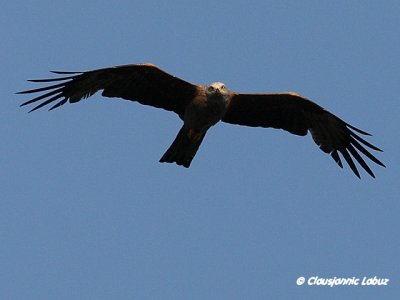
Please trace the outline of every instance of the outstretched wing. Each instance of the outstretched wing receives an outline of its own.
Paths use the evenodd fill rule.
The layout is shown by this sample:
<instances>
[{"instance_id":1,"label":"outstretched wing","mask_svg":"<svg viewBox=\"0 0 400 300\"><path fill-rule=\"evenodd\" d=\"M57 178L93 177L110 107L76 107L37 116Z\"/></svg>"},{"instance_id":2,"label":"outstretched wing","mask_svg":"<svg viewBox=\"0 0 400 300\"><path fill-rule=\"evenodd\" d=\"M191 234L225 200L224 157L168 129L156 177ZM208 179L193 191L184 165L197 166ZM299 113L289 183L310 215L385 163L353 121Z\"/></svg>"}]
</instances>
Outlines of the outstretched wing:
<instances>
[{"instance_id":1,"label":"outstretched wing","mask_svg":"<svg viewBox=\"0 0 400 300\"><path fill-rule=\"evenodd\" d=\"M365 147L378 151L382 150L371 144L356 134L356 132L363 135L371 135L348 124L339 118L313 102L295 93L276 93L272 94L233 94L230 104L223 121L228 123L256 127L269 127L283 129L293 134L304 136L310 131L315 142L324 153L329 153L338 165L343 168L341 160L338 154L339 151L357 177L361 178L352 157L361 165L368 174L375 178L374 174L359 153L360 152L378 165L384 166L384 164L371 154Z\"/></svg>"},{"instance_id":2,"label":"outstretched wing","mask_svg":"<svg viewBox=\"0 0 400 300\"><path fill-rule=\"evenodd\" d=\"M197 86L169 74L155 66L150 64L143 64L139 65L127 65L101 69L84 72L54 72L52 73L67 75L66 77L49 79L29 80L33 82L45 83L50 82L61 82L54 85L44 87L20 92L18 94L27 94L41 92L45 93L20 105L22 106L27 105L35 102L42 101L39 105L35 106L31 111L33 111L51 103L53 104L49 110L59 107L67 102L74 103L89 97L98 91L103 90L102 95L106 97L116 97L139 102L139 103L165 109L177 113L182 119L186 105L196 94L197 90Z\"/></svg>"}]
</instances>

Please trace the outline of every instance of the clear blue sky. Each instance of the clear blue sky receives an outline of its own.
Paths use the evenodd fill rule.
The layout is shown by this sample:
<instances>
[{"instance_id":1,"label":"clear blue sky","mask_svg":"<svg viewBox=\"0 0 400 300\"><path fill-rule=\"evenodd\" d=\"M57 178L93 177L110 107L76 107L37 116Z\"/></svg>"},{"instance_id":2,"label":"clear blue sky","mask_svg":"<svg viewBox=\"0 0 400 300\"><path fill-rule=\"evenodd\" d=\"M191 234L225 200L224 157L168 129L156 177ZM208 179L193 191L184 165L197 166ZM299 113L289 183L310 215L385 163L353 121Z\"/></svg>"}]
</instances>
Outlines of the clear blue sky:
<instances>
[{"instance_id":1,"label":"clear blue sky","mask_svg":"<svg viewBox=\"0 0 400 300\"><path fill-rule=\"evenodd\" d=\"M400 1L394 1L128 1L14 1L3 3L0 13L1 55L0 198L0 299L393 299L400 294L399 171ZM342 170L314 144L310 136L296 137L280 130L247 128L220 123L211 129L189 169L157 162L178 133L181 122L174 114L128 101L110 100L97 95L85 101L49 112L43 110L28 114L28 109L18 107L27 97L13 94L17 91L37 86L24 80L31 78L47 78L50 70L87 70L114 65L151 62L174 74L194 83L206 84L223 80L231 90L246 92L296 91L313 100L350 123L373 134L368 140L386 151L376 155L387 165L387 169L371 164L377 178L373 180L363 171L361 181L346 167ZM296 286L298 276L341 277L382 277L391 279L388 287L334 287Z\"/></svg>"}]
</instances>

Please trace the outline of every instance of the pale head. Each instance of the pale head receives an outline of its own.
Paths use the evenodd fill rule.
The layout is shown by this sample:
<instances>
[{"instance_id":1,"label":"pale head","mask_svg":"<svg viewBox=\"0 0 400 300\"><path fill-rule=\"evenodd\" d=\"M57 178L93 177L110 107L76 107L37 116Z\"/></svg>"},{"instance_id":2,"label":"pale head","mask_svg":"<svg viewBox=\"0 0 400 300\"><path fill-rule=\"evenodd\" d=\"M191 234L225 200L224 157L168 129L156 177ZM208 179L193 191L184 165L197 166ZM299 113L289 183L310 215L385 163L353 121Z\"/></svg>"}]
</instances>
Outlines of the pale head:
<instances>
[{"instance_id":1,"label":"pale head","mask_svg":"<svg viewBox=\"0 0 400 300\"><path fill-rule=\"evenodd\" d=\"M207 88L207 92L209 95L214 94L220 94L224 95L228 94L228 89L227 89L225 84L220 82L214 82L209 86Z\"/></svg>"}]
</instances>

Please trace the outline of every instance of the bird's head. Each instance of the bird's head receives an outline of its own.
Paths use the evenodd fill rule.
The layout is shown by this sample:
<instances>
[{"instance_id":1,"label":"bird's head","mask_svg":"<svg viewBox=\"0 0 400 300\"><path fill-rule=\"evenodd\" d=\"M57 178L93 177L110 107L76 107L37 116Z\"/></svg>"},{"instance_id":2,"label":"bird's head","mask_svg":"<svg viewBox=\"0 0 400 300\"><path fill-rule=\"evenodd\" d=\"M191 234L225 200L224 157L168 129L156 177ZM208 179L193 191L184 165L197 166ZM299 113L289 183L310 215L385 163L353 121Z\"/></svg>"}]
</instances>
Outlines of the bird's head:
<instances>
[{"instance_id":1,"label":"bird's head","mask_svg":"<svg viewBox=\"0 0 400 300\"><path fill-rule=\"evenodd\" d=\"M208 86L207 89L207 94L211 95L218 94L223 95L227 95L229 91L228 90L225 84L220 82L215 82Z\"/></svg>"}]
</instances>

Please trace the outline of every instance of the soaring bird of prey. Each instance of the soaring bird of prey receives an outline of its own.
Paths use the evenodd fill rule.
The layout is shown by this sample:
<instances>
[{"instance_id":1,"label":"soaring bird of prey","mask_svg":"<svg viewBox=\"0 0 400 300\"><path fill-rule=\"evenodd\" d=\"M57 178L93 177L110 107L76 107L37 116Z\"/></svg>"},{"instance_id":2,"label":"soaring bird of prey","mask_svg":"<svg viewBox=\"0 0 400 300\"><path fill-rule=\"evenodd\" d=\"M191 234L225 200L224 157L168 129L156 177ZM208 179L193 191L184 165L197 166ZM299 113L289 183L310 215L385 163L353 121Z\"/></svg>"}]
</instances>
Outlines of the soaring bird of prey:
<instances>
[{"instance_id":1,"label":"soaring bird of prey","mask_svg":"<svg viewBox=\"0 0 400 300\"><path fill-rule=\"evenodd\" d=\"M368 174L375 178L374 174L360 154L361 153L376 164L383 166L385 165L369 152L366 148L378 151L382 150L363 139L358 134L371 135L347 123L315 103L294 92L271 93L265 94L244 94L231 91L221 82L215 82L208 86L193 84L172 75L151 64L133 64L80 72L52 72L63 76L57 78L33 80L29 81L41 83L56 82L56 84L39 88L18 92L22 94L27 94L40 92L44 93L22 104L23 106L42 101L42 102L29 111L34 111L48 104L52 104L49 110L59 107L68 102L75 103L92 95L101 89L103 96L111 98L115 97L133 101L174 112L183 120L183 125L173 143L161 158L160 162L174 163L188 168L209 128L220 121L233 124L255 127L270 127L285 130L295 135L304 136L310 132L314 141L323 152L330 154L336 163L343 169L340 152L356 176L360 178L359 172L352 158L352 156Z\"/></svg>"}]
</instances>

